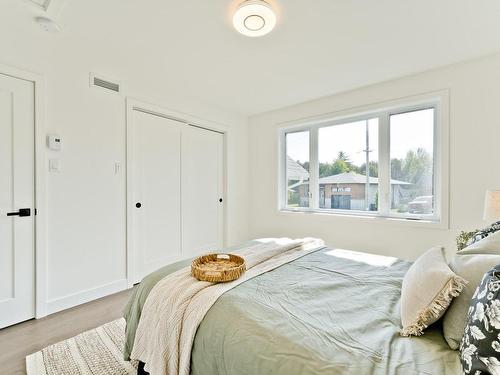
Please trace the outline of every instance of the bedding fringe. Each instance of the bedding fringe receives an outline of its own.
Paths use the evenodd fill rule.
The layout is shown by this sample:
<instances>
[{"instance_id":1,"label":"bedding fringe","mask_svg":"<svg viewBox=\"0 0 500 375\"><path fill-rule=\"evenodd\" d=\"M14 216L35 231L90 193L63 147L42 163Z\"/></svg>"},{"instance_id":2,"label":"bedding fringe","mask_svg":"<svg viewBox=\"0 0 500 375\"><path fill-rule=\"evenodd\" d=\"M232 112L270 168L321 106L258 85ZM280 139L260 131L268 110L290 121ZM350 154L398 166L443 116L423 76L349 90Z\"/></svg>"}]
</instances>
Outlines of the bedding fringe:
<instances>
[{"instance_id":1,"label":"bedding fringe","mask_svg":"<svg viewBox=\"0 0 500 375\"><path fill-rule=\"evenodd\" d=\"M420 312L416 321L401 330L400 331L401 336L419 336L423 335L423 331L429 326L426 323L441 316L443 311L445 311L449 306L453 298L458 296L466 285L468 284L468 281L459 276L455 276L448 281L448 282L442 290L438 294L431 303L430 305Z\"/></svg>"}]
</instances>

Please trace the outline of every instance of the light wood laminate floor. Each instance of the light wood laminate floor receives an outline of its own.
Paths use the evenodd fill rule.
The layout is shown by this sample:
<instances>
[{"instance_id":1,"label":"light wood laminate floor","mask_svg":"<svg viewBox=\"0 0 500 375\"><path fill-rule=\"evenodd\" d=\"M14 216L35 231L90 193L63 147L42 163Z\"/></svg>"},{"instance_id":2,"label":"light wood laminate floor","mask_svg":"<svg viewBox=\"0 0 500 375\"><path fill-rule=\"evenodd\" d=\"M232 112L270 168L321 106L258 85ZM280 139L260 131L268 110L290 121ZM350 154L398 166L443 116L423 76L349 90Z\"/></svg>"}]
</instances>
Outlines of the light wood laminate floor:
<instances>
[{"instance_id":1,"label":"light wood laminate floor","mask_svg":"<svg viewBox=\"0 0 500 375\"><path fill-rule=\"evenodd\" d=\"M26 374L25 360L26 356L49 345L74 336L80 333L121 317L123 308L131 294L132 289L109 296L36 320L31 320L9 327L0 330L0 374L4 375Z\"/></svg>"}]
</instances>

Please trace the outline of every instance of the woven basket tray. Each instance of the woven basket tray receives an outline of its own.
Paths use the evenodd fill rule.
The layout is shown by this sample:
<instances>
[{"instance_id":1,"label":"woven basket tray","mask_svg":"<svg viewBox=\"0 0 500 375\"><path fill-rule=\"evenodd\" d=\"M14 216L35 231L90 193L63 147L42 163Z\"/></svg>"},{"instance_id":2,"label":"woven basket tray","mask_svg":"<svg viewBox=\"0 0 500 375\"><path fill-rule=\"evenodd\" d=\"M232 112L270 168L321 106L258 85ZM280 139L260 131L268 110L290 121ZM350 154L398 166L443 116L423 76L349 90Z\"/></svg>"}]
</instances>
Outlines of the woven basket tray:
<instances>
[{"instance_id":1,"label":"woven basket tray","mask_svg":"<svg viewBox=\"0 0 500 375\"><path fill-rule=\"evenodd\" d=\"M193 260L191 267L191 272L192 276L201 281L218 282L228 282L239 278L246 271L246 265L244 259L239 256L231 254L207 254L209 255L204 255Z\"/></svg>"}]
</instances>

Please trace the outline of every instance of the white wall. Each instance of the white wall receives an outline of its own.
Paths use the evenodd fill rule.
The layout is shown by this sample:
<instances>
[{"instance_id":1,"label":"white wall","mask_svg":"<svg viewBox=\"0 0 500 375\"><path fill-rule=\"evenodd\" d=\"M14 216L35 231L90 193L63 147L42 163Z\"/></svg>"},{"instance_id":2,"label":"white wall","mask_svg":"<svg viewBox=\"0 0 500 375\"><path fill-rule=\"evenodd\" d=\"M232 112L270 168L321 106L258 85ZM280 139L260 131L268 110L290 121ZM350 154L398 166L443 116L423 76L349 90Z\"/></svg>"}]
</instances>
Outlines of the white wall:
<instances>
[{"instance_id":1,"label":"white wall","mask_svg":"<svg viewBox=\"0 0 500 375\"><path fill-rule=\"evenodd\" d=\"M471 230L486 224L481 220L485 189L500 188L500 154L499 150L500 132L500 54L360 89L256 116L250 119L250 186L251 196L249 217L250 223L250 233L254 236L315 236L323 238L331 246L360 250L413 259L433 245L445 245L449 254L455 250L454 241L456 234L461 230ZM277 210L278 204L278 124L285 122L318 116L385 101L393 100L449 88L450 101L450 229L432 229L419 227L417 223L389 223L382 221L342 217L323 214L281 213Z\"/></svg>"},{"instance_id":2,"label":"white wall","mask_svg":"<svg viewBox=\"0 0 500 375\"><path fill-rule=\"evenodd\" d=\"M126 269L125 160L125 99L126 95L193 116L220 123L229 127L228 161L227 232L228 245L248 239L247 218L240 213L247 211L247 119L203 104L193 91L190 96L180 94L175 87L159 87L152 79L143 79L146 71L151 76L162 74L157 65L149 66L147 54L125 49L115 49L116 43L126 41L127 35L110 35L92 27L92 17L81 13L76 2L65 10L65 27L62 33L53 35L43 32L31 19L37 14L26 0L0 4L0 63L22 69L42 74L46 81L46 133L58 133L63 139L62 152L46 151L46 158L59 158L61 162L61 173L47 173L48 212L39 212L48 217L47 264L47 301L48 313L125 288ZM124 94L120 95L89 87L89 75L90 71L118 78L124 85ZM121 172L115 176L114 169L115 161L122 164ZM87 7L88 12L97 7Z\"/></svg>"}]
</instances>

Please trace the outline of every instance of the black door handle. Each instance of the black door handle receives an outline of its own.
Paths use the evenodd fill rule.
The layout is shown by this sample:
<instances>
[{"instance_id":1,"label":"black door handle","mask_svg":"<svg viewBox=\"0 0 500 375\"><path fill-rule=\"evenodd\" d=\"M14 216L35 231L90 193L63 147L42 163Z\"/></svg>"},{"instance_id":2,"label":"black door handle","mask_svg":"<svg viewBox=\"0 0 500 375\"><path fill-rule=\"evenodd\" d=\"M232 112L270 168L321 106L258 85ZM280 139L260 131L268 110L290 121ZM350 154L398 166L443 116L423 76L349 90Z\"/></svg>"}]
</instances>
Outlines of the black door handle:
<instances>
[{"instance_id":1,"label":"black door handle","mask_svg":"<svg viewBox=\"0 0 500 375\"><path fill-rule=\"evenodd\" d=\"M13 212L7 213L7 216L17 216L24 217L31 216L31 209L29 208L22 208L21 210L20 208L18 212Z\"/></svg>"}]
</instances>

